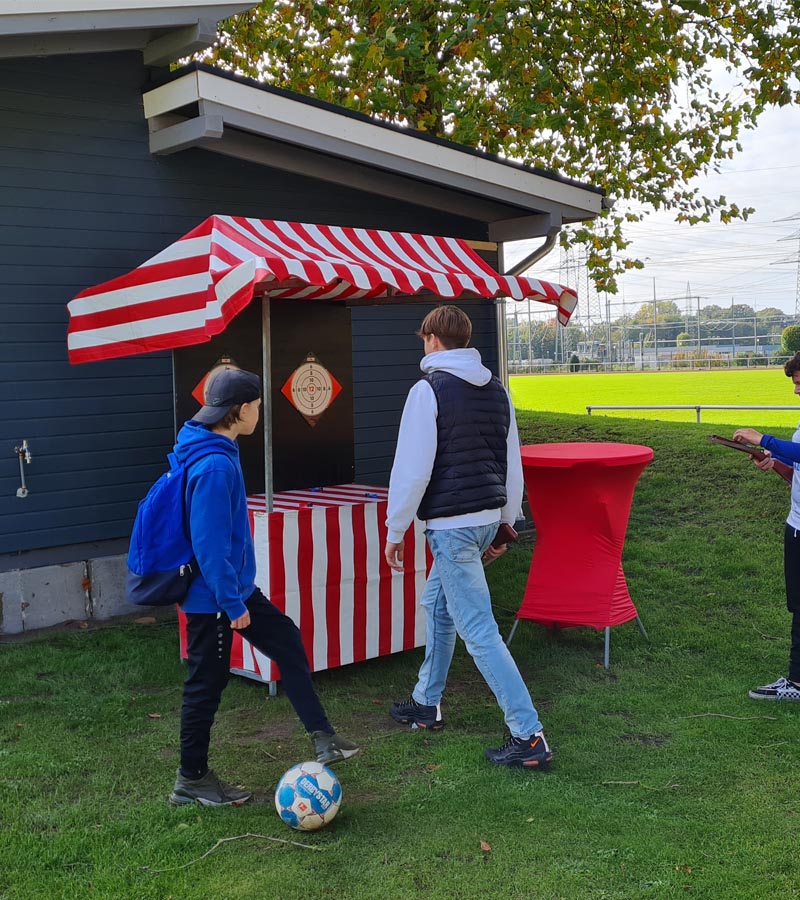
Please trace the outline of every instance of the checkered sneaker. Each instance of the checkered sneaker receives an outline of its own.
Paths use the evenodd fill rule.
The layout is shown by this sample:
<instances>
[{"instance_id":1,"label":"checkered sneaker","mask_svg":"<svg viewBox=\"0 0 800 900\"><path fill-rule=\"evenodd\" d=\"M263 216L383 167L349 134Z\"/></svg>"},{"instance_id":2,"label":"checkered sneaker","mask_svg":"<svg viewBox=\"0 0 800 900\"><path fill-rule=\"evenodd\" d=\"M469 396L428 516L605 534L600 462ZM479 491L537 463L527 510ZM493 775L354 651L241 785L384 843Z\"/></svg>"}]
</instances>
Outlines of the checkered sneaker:
<instances>
[{"instance_id":1,"label":"checkered sneaker","mask_svg":"<svg viewBox=\"0 0 800 900\"><path fill-rule=\"evenodd\" d=\"M761 686L753 690L749 691L749 697L756 700L770 700L796 702L800 702L800 688L784 677L780 677L773 683Z\"/></svg>"}]
</instances>

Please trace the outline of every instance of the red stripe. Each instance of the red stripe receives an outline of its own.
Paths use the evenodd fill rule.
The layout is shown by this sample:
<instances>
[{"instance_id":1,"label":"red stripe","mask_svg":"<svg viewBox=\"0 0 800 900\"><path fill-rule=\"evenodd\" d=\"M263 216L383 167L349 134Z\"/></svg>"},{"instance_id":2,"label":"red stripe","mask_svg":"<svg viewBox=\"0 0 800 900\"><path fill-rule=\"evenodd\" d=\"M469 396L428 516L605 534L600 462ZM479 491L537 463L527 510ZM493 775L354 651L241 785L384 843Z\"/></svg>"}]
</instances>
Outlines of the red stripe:
<instances>
[{"instance_id":1,"label":"red stripe","mask_svg":"<svg viewBox=\"0 0 800 900\"><path fill-rule=\"evenodd\" d=\"M149 265L142 265L121 276L95 286L86 289L76 295L75 299L80 299L92 297L113 291L150 284L173 278L203 273L208 271L208 255L204 253L196 256Z\"/></svg>"},{"instance_id":2,"label":"red stripe","mask_svg":"<svg viewBox=\"0 0 800 900\"><path fill-rule=\"evenodd\" d=\"M313 546L312 509L300 509L297 516L298 526L298 539L297 568L300 608L300 618L299 625L307 656L313 665L314 634L315 624L312 598L313 566L314 550Z\"/></svg>"},{"instance_id":3,"label":"red stripe","mask_svg":"<svg viewBox=\"0 0 800 900\"><path fill-rule=\"evenodd\" d=\"M327 554L326 599L327 659L328 668L334 668L341 665L341 644L340 621L341 593L341 575L339 507L330 507L325 511Z\"/></svg>"},{"instance_id":4,"label":"red stripe","mask_svg":"<svg viewBox=\"0 0 800 900\"><path fill-rule=\"evenodd\" d=\"M184 660L188 659L187 622L186 614L178 606L177 611L179 631L179 650L180 658Z\"/></svg>"},{"instance_id":5,"label":"red stripe","mask_svg":"<svg viewBox=\"0 0 800 900\"><path fill-rule=\"evenodd\" d=\"M367 546L365 516L365 507L362 505L352 506L353 536L354 581L353 661L359 661L366 658L367 590Z\"/></svg>"},{"instance_id":6,"label":"red stripe","mask_svg":"<svg viewBox=\"0 0 800 900\"><path fill-rule=\"evenodd\" d=\"M249 671L245 668L244 661L243 638L239 632L235 631L232 637L231 651L229 667ZM257 671L257 666L254 662L253 668Z\"/></svg>"},{"instance_id":7,"label":"red stripe","mask_svg":"<svg viewBox=\"0 0 800 900\"><path fill-rule=\"evenodd\" d=\"M379 636L378 650L379 656L389 655L392 651L391 643L392 627L392 572L385 559L384 549L387 538L387 529L385 523L388 502L377 503L379 562Z\"/></svg>"},{"instance_id":8,"label":"red stripe","mask_svg":"<svg viewBox=\"0 0 800 900\"><path fill-rule=\"evenodd\" d=\"M403 576L403 638L402 649L409 649L415 647L415 632L417 609L416 578L415 566L416 546L416 537L413 523L404 536L404 560L408 561L406 571Z\"/></svg>"},{"instance_id":9,"label":"red stripe","mask_svg":"<svg viewBox=\"0 0 800 900\"><path fill-rule=\"evenodd\" d=\"M267 520L270 582L268 588L270 601L283 612L286 608L286 599L285 595L286 585L285 564L283 547L284 517L283 513L268 513Z\"/></svg>"},{"instance_id":10,"label":"red stripe","mask_svg":"<svg viewBox=\"0 0 800 900\"><path fill-rule=\"evenodd\" d=\"M280 513L270 513L267 517L269 564L269 594L268 598L280 611L285 611L286 606L285 587L285 565L283 549L284 515ZM272 672L272 679L277 680L281 678L278 666L273 661Z\"/></svg>"}]
</instances>

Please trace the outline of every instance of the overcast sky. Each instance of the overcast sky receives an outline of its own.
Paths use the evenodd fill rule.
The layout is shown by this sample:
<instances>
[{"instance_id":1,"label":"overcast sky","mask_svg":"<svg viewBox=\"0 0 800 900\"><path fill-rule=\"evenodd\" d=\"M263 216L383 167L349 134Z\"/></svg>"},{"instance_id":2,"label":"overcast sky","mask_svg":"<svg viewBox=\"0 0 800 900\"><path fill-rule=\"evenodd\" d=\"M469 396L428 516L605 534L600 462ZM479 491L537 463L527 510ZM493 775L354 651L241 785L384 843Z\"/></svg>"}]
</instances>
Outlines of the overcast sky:
<instances>
[{"instance_id":1,"label":"overcast sky","mask_svg":"<svg viewBox=\"0 0 800 900\"><path fill-rule=\"evenodd\" d=\"M691 308L713 304L746 303L758 309L775 306L789 313L795 313L800 239L780 240L800 233L800 108L793 107L767 111L754 131L746 132L742 138L743 152L727 163L722 172L697 182L708 197L723 195L741 207L756 207L756 211L747 221L724 225L717 222L692 226L676 224L668 214L652 213L626 232L634 240L627 253L644 261L645 268L627 274L620 279L620 293L611 297L611 319L623 314L622 299L628 312L653 299L653 280L658 299L673 299L685 310L687 293L693 297ZM566 280L556 251L537 264L528 274L552 281ZM778 221L796 215L796 221ZM786 264L776 264L783 260L792 260ZM523 256L520 251L511 260ZM603 298L593 301L599 306ZM579 308L585 297L579 297Z\"/></svg>"}]
</instances>

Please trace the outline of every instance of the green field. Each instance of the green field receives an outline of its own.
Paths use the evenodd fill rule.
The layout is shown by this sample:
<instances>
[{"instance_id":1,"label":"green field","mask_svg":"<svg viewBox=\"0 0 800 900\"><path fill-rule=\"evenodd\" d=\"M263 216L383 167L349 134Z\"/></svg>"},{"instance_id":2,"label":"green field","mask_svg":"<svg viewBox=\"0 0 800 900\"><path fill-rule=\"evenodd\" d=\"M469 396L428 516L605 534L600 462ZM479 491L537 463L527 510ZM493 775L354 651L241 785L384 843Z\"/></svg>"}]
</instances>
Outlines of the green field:
<instances>
[{"instance_id":1,"label":"green field","mask_svg":"<svg viewBox=\"0 0 800 900\"><path fill-rule=\"evenodd\" d=\"M511 389L516 408L586 415L586 405L652 405L687 404L780 406L795 403L792 384L780 368L761 370L738 369L684 372L515 376L511 378ZM762 431L766 428L794 429L800 415L800 401L797 411L734 410L702 411L701 423L725 423L755 427ZM694 410L593 411L592 416L607 416L666 421L695 422Z\"/></svg>"},{"instance_id":2,"label":"green field","mask_svg":"<svg viewBox=\"0 0 800 900\"><path fill-rule=\"evenodd\" d=\"M520 625L511 648L532 692L556 754L550 772L498 771L483 759L484 749L502 739L502 716L465 650L459 645L443 705L449 726L439 734L412 733L388 719L388 703L411 689L422 654L417 650L321 673L314 679L334 723L363 745L363 754L338 768L344 791L343 809L329 828L303 837L280 823L271 800L276 781L290 764L308 757L310 747L283 693L269 701L262 686L234 677L223 700L213 737L213 760L223 776L256 791L255 801L240 809L170 808L166 801L177 763L182 670L175 623L68 628L0 641L0 899L5 900L293 900L319 896L336 900L672 900L783 900L800 897L800 868L791 840L798 814L800 705L751 702L746 691L786 673L789 621L783 596L782 533L789 497L785 483L736 454L709 445L695 424L521 412L521 441L612 440L648 444L656 453L636 489L624 554L625 576L650 638L645 642L632 621L612 630L610 670L602 668L603 636L587 628L551 632L527 621ZM500 629L507 635L524 590L533 544L528 536L488 570ZM547 379L570 387L603 382L601 377ZM767 373L781 391L789 382L777 372Z\"/></svg>"}]
</instances>

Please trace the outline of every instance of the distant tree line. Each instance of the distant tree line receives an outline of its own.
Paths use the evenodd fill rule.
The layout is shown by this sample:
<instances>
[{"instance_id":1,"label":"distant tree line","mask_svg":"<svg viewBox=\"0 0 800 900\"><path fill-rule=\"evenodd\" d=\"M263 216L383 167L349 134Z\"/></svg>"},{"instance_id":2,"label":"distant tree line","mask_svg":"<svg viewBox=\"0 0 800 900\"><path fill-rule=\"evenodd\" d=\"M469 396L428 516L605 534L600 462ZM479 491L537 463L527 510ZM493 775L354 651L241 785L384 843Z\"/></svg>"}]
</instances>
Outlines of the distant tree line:
<instances>
[{"instance_id":1,"label":"distant tree line","mask_svg":"<svg viewBox=\"0 0 800 900\"><path fill-rule=\"evenodd\" d=\"M512 358L520 360L543 358L564 358L567 346L567 358L579 344L611 345L611 350L638 343L652 349L657 336L658 348L698 346L712 346L720 344L732 344L739 340L752 346L757 336L759 344L780 344L782 331L795 323L795 317L773 307L756 310L748 304L740 303L725 307L715 304L700 307L699 316L682 311L674 301L656 301L657 318L654 318L654 303L642 303L635 312L612 319L610 323L593 323L591 328L573 320L566 330L557 325L555 318L527 317L527 310L519 309L516 314L510 303L507 308L508 342Z\"/></svg>"}]
</instances>

